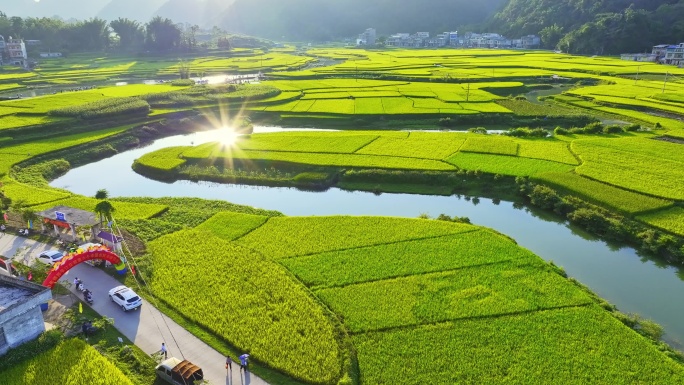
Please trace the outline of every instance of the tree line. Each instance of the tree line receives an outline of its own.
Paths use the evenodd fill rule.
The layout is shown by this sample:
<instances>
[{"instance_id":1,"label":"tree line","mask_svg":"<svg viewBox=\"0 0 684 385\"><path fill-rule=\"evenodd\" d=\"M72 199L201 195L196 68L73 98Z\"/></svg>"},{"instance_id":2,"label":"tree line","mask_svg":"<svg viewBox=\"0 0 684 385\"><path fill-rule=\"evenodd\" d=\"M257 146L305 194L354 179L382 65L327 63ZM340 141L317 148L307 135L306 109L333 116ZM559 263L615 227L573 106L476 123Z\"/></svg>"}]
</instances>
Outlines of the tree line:
<instances>
[{"instance_id":1,"label":"tree line","mask_svg":"<svg viewBox=\"0 0 684 385\"><path fill-rule=\"evenodd\" d=\"M197 35L200 28L196 25L186 26L175 23L170 19L157 16L146 23L142 23L126 18L120 18L111 22L98 18L81 21L69 22L57 18L9 17L0 11L0 33L6 40L10 37L28 40L40 40L43 50L51 49L56 51L75 52L101 51L108 49L127 51L136 51L145 50L161 52L174 51L192 51L198 46Z\"/></svg>"}]
</instances>

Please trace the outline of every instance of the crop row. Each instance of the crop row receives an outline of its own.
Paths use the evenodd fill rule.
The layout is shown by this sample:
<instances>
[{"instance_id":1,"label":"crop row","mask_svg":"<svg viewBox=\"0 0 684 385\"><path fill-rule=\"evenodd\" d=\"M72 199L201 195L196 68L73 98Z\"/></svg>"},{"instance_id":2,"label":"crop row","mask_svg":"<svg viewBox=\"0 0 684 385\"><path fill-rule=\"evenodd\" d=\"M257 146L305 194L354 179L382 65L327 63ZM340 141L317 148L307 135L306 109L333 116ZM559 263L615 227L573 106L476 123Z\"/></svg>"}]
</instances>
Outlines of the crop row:
<instances>
[{"instance_id":1,"label":"crop row","mask_svg":"<svg viewBox=\"0 0 684 385\"><path fill-rule=\"evenodd\" d=\"M459 233L472 230L473 226L440 221L427 221L418 219L385 218L377 217L281 217L270 219L266 224L236 241L241 244L275 259L314 254L330 251L376 245L414 239L427 238Z\"/></svg>"},{"instance_id":2,"label":"crop row","mask_svg":"<svg viewBox=\"0 0 684 385\"><path fill-rule=\"evenodd\" d=\"M429 273L513 260L531 260L537 257L494 232L483 230L474 230L467 232L427 239L399 241L382 245L355 248L347 250L338 250L307 256L285 259L280 262L296 275L303 283L314 288L334 287L411 275ZM421 227L430 223L419 223L415 226Z\"/></svg>"},{"instance_id":3,"label":"crop row","mask_svg":"<svg viewBox=\"0 0 684 385\"><path fill-rule=\"evenodd\" d=\"M637 218L651 225L681 236L684 236L684 208L680 207L673 207L673 208L643 215Z\"/></svg>"},{"instance_id":4,"label":"crop row","mask_svg":"<svg viewBox=\"0 0 684 385\"><path fill-rule=\"evenodd\" d=\"M357 352L362 383L385 384L404 383L408 377L412 383L443 385L484 383L537 384L675 384L684 382L684 368L664 355L648 341L623 325L604 310L595 306L536 312L512 316L458 321L439 325L361 334L352 337Z\"/></svg>"},{"instance_id":5,"label":"crop row","mask_svg":"<svg viewBox=\"0 0 684 385\"><path fill-rule=\"evenodd\" d=\"M301 284L293 280L284 268L249 249L223 240L206 231L186 230L161 237L149 243L148 248L152 256L154 271L151 287L155 294L171 306L182 312L186 317L223 338L242 351L249 352L253 358L303 381L324 384L334 384L340 375L344 352L338 331L326 312ZM194 274L185 274L190 269Z\"/></svg>"},{"instance_id":6,"label":"crop row","mask_svg":"<svg viewBox=\"0 0 684 385\"><path fill-rule=\"evenodd\" d=\"M571 173L550 173L537 175L535 178L554 187L559 187L565 191L575 194L584 199L613 209L622 212L633 214L665 208L672 205L672 201L651 197L618 188Z\"/></svg>"},{"instance_id":7,"label":"crop row","mask_svg":"<svg viewBox=\"0 0 684 385\"><path fill-rule=\"evenodd\" d=\"M134 163L147 167L159 170L169 171L181 166L186 162L185 159L180 158L180 154L192 147L169 147L145 154L136 160Z\"/></svg>"},{"instance_id":8,"label":"crop row","mask_svg":"<svg viewBox=\"0 0 684 385\"><path fill-rule=\"evenodd\" d=\"M506 138L482 136L484 137L469 137L459 151L468 152L494 154L517 156L518 150L518 144Z\"/></svg>"},{"instance_id":9,"label":"crop row","mask_svg":"<svg viewBox=\"0 0 684 385\"><path fill-rule=\"evenodd\" d=\"M619 150L581 141L572 142L572 147L585 163L576 169L578 173L610 184L631 190L675 200L684 200L684 186L681 182L684 178L684 163L674 160L643 155L638 152L638 148Z\"/></svg>"},{"instance_id":10,"label":"crop row","mask_svg":"<svg viewBox=\"0 0 684 385\"><path fill-rule=\"evenodd\" d=\"M217 237L227 241L231 241L240 237L264 224L268 219L268 217L234 212L220 212L215 215L197 227L197 231L209 233Z\"/></svg>"},{"instance_id":11,"label":"crop row","mask_svg":"<svg viewBox=\"0 0 684 385\"><path fill-rule=\"evenodd\" d=\"M566 172L570 171L575 167L545 160L499 155L472 153L458 153L447 159L448 162L463 169L470 170L478 170L489 173L516 176L530 176L547 172Z\"/></svg>"},{"instance_id":12,"label":"crop row","mask_svg":"<svg viewBox=\"0 0 684 385\"><path fill-rule=\"evenodd\" d=\"M95 385L134 385L131 381L111 362L104 357L94 348L79 339L73 338L64 341L51 350L36 356L1 373L2 383L16 385L90 384Z\"/></svg>"},{"instance_id":13,"label":"crop row","mask_svg":"<svg viewBox=\"0 0 684 385\"><path fill-rule=\"evenodd\" d=\"M461 270L385 280L316 291L317 295L336 312L340 314L348 328L354 333L425 324L431 324L463 318L478 318L588 304L591 300L587 295L550 269L547 265L537 259L530 261L519 261L467 268Z\"/></svg>"}]
</instances>

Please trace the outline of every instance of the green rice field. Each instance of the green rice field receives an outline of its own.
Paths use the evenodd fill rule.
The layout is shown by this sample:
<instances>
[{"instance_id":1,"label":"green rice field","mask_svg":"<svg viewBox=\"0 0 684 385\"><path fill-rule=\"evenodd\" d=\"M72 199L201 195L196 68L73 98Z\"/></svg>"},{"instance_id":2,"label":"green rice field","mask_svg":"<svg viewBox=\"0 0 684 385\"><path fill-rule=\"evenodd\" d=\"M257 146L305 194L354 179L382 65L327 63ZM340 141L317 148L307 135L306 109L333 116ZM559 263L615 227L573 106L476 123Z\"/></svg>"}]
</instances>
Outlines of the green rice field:
<instances>
[{"instance_id":1,"label":"green rice field","mask_svg":"<svg viewBox=\"0 0 684 385\"><path fill-rule=\"evenodd\" d=\"M224 56L189 57L185 62L194 76L264 73L259 84L192 85L176 83L110 86L120 79L178 78L178 58L76 55L42 62L34 71L19 74L0 70L0 90L13 93L29 87L91 85L95 88L0 102L0 172L3 196L38 212L60 204L92 211L99 200L48 187L40 167L57 152L75 167L159 137L178 134L175 125L200 129L226 126L231 118L247 127L262 125L334 128L340 131L254 133L229 141L166 148L141 155L133 164L135 171L169 181L190 175L189 168L290 175L305 181L336 183L354 173L377 180L358 180L345 184L380 193L384 176L407 176L417 180L387 185L403 192L453 194L459 185L479 180L489 189L498 180L529 179L651 226L642 238L660 228L664 242L684 235L684 80L684 69L598 57L583 57L538 51L462 50L377 50L318 48L297 51L289 47L275 50L241 49ZM684 368L661 346L625 325L606 303L506 236L485 228L451 221L386 217L293 217L225 202L186 198L110 198L117 222L137 238L140 265L153 295L185 322L197 326L211 343L250 353L257 368L274 371L300 385L419 384L619 384L684 383ZM91 360L108 375L96 378L57 371L53 380L66 383L127 384L114 366L76 340L35 358L16 370L0 374L18 384L38 383L57 356ZM523 128L501 136L482 131ZM336 59L333 65L318 66L320 58ZM429 177L444 183L430 191ZM597 129L591 133L572 129L580 125ZM531 91L549 91L538 101Z\"/></svg>"}]
</instances>

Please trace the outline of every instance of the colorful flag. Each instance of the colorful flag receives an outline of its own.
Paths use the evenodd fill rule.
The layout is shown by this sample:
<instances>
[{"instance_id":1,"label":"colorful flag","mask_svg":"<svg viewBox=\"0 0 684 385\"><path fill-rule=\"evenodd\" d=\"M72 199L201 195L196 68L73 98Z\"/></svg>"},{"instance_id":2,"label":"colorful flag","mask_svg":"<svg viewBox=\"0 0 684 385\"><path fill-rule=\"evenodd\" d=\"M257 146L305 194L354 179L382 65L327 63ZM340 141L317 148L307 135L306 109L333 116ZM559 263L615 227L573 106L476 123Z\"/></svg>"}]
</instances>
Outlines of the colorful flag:
<instances>
[{"instance_id":1,"label":"colorful flag","mask_svg":"<svg viewBox=\"0 0 684 385\"><path fill-rule=\"evenodd\" d=\"M136 274L135 269L135 268L132 264L131 266L131 271L132 275L135 275Z\"/></svg>"},{"instance_id":2,"label":"colorful flag","mask_svg":"<svg viewBox=\"0 0 684 385\"><path fill-rule=\"evenodd\" d=\"M5 212L3 215L4 220L7 222L8 220L8 214Z\"/></svg>"},{"instance_id":3,"label":"colorful flag","mask_svg":"<svg viewBox=\"0 0 684 385\"><path fill-rule=\"evenodd\" d=\"M82 304L83 303L79 302L79 313L83 313L83 309Z\"/></svg>"},{"instance_id":4,"label":"colorful flag","mask_svg":"<svg viewBox=\"0 0 684 385\"><path fill-rule=\"evenodd\" d=\"M29 281L32 280L33 276L32 278L32 272L29 271L28 276L29 277L27 277Z\"/></svg>"}]
</instances>

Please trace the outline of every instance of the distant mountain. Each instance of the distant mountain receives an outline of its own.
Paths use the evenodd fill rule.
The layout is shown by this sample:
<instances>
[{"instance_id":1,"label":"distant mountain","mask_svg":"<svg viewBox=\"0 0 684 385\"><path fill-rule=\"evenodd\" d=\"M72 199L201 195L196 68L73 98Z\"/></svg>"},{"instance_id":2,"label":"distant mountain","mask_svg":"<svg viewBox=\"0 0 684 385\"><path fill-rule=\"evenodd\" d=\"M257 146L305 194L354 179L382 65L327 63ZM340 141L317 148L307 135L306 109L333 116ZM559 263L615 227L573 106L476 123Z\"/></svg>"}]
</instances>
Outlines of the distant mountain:
<instances>
[{"instance_id":1,"label":"distant mountain","mask_svg":"<svg viewBox=\"0 0 684 385\"><path fill-rule=\"evenodd\" d=\"M234 2L231 0L168 0L154 13L156 15L176 21L185 23L196 24L202 27L211 27L215 25L219 22L218 17Z\"/></svg>"},{"instance_id":2,"label":"distant mountain","mask_svg":"<svg viewBox=\"0 0 684 385\"><path fill-rule=\"evenodd\" d=\"M399 32L415 32L419 31L436 32L452 31L458 28L484 22L508 0L439 0L421 1L385 0L235 0L234 4L229 7L221 21L220 26L230 31L239 32L262 37L280 39L284 36L286 40L304 40L321 41L344 37L352 37L371 27L375 28L381 36Z\"/></svg>"},{"instance_id":3,"label":"distant mountain","mask_svg":"<svg viewBox=\"0 0 684 385\"><path fill-rule=\"evenodd\" d=\"M142 22L146 22L152 19L156 14L157 10L165 4L168 0L109 0L109 3L104 6L97 14L97 17L110 21L120 18L125 18Z\"/></svg>"}]
</instances>

